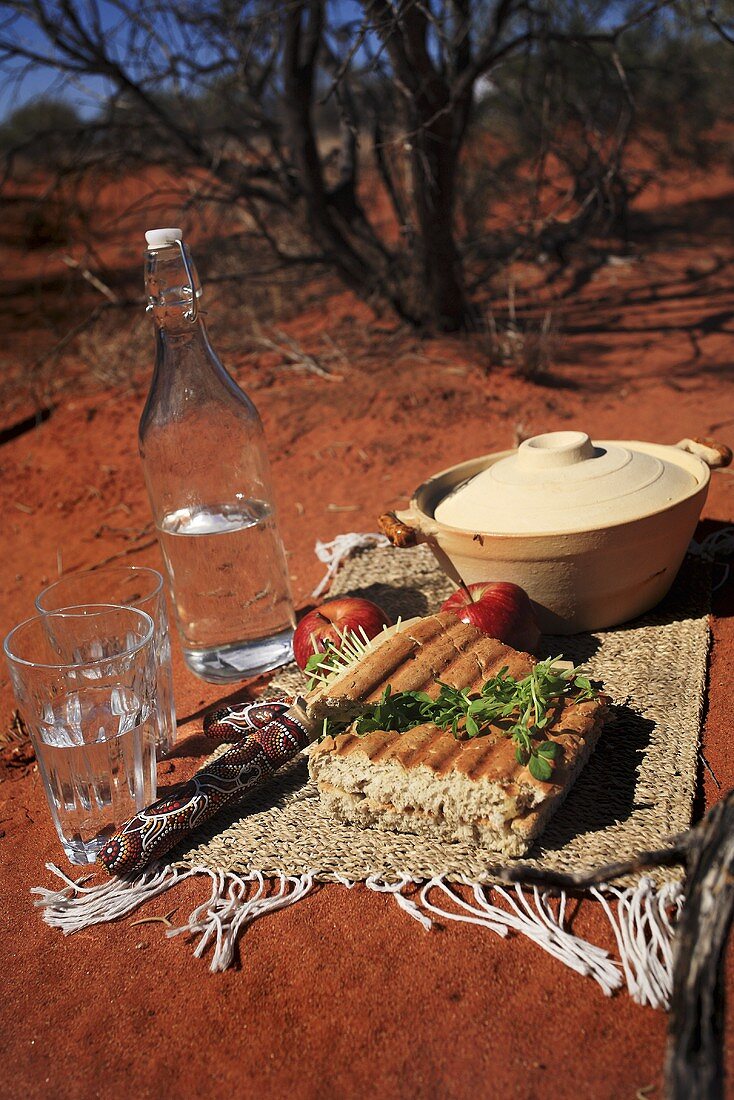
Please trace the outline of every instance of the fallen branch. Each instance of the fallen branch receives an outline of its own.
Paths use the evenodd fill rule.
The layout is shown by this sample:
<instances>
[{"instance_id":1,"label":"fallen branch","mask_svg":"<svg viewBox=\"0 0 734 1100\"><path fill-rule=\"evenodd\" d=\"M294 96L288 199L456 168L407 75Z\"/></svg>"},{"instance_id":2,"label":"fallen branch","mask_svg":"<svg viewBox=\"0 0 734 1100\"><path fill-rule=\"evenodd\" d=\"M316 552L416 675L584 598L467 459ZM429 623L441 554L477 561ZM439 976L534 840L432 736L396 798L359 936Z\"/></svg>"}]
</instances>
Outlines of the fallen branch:
<instances>
[{"instance_id":1,"label":"fallen branch","mask_svg":"<svg viewBox=\"0 0 734 1100\"><path fill-rule=\"evenodd\" d=\"M619 877L655 867L686 863L686 901L676 933L672 996L665 1067L667 1100L724 1100L723 1043L725 1008L724 964L726 943L734 914L734 790L712 808L697 826L673 840L668 848L638 853L634 858L578 874L566 874L529 867L493 867L490 873L502 882L576 891L609 882Z\"/></svg>"},{"instance_id":2,"label":"fallen branch","mask_svg":"<svg viewBox=\"0 0 734 1100\"><path fill-rule=\"evenodd\" d=\"M39 407L34 413L10 425L6 428L0 430L0 447L31 431L49 419L55 409L54 405Z\"/></svg>"},{"instance_id":3,"label":"fallen branch","mask_svg":"<svg viewBox=\"0 0 734 1100\"><path fill-rule=\"evenodd\" d=\"M613 862L585 872L559 872L527 865L517 867L505 865L491 866L487 868L489 875L502 883L542 887L552 893L558 891L582 891L591 887L610 883L623 877L657 867L672 866L686 862L689 848L696 830L673 839L667 848L640 852L629 860Z\"/></svg>"},{"instance_id":4,"label":"fallen branch","mask_svg":"<svg viewBox=\"0 0 734 1100\"><path fill-rule=\"evenodd\" d=\"M687 882L686 901L676 935L676 953L665 1071L666 1089L669 1100L687 1100L694 1097L707 1100L718 1100L724 1096L723 1044L725 1001L723 968L726 944L734 912L734 793L730 792L725 799L715 805L699 825L688 834Z\"/></svg>"},{"instance_id":5,"label":"fallen branch","mask_svg":"<svg viewBox=\"0 0 734 1100\"><path fill-rule=\"evenodd\" d=\"M263 349L279 353L295 368L303 370L329 381L342 381L342 376L334 373L325 368L312 356L303 350L301 346L287 334L279 330L274 330L279 342L260 335L254 337L255 342Z\"/></svg>"}]
</instances>

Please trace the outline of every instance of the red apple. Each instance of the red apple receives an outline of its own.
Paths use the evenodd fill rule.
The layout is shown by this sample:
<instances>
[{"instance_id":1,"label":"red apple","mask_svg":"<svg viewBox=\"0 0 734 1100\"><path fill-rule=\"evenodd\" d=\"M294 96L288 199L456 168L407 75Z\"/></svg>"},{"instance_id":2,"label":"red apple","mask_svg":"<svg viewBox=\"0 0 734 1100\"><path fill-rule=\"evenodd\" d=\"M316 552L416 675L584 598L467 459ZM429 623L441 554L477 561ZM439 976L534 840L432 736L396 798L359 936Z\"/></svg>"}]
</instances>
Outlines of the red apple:
<instances>
[{"instance_id":1,"label":"red apple","mask_svg":"<svg viewBox=\"0 0 734 1100\"><path fill-rule=\"evenodd\" d=\"M520 651L532 652L538 644L540 634L528 595L520 586L510 582L478 582L458 589L443 604L440 610L453 612L460 620L473 625L484 633Z\"/></svg>"},{"instance_id":2,"label":"red apple","mask_svg":"<svg viewBox=\"0 0 734 1100\"><path fill-rule=\"evenodd\" d=\"M366 599L355 597L341 597L328 601L306 614L295 630L293 641L294 656L299 668L304 669L308 660L315 653L314 642L318 651L324 651L327 639L339 646L344 630L351 630L361 636L363 630L368 638L373 638L386 626L391 625L390 620L379 606Z\"/></svg>"}]
</instances>

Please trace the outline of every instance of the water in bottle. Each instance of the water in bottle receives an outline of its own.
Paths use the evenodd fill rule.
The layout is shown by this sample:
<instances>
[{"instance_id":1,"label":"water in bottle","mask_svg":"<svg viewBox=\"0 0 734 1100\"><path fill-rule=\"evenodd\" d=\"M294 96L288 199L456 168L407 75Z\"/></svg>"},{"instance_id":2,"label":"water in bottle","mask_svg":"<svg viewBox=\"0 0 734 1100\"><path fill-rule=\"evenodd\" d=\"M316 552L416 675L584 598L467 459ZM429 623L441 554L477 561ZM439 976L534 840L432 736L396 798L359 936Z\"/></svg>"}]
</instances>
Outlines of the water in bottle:
<instances>
[{"instance_id":1,"label":"water in bottle","mask_svg":"<svg viewBox=\"0 0 734 1100\"><path fill-rule=\"evenodd\" d=\"M285 555L278 529L263 430L257 410L220 363L209 342L199 306L202 287L179 229L147 232L146 289L156 328L156 362L152 386L140 425L140 450L158 535L170 583L173 606L187 665L202 678L218 683L239 680L271 669L291 658L294 616Z\"/></svg>"}]
</instances>

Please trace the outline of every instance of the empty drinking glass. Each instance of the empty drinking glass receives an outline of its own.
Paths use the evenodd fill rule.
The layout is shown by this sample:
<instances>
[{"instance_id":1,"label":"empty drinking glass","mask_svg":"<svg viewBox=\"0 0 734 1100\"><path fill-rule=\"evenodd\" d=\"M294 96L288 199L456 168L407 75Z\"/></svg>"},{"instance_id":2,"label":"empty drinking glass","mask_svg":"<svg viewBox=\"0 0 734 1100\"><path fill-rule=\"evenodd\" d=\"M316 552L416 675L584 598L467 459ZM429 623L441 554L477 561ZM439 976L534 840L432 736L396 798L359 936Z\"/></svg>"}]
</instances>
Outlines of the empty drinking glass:
<instances>
[{"instance_id":1,"label":"empty drinking glass","mask_svg":"<svg viewBox=\"0 0 734 1100\"><path fill-rule=\"evenodd\" d=\"M156 655L158 686L157 734L158 756L165 755L173 749L177 732L174 700L168 622L162 575L154 569L147 567L120 565L66 575L43 590L34 601L40 613L45 613L84 604L105 603L135 607L151 616L155 625L154 643Z\"/></svg>"},{"instance_id":2,"label":"empty drinking glass","mask_svg":"<svg viewBox=\"0 0 734 1100\"><path fill-rule=\"evenodd\" d=\"M156 798L156 720L157 690L153 619L135 608L106 605L88 605L29 619L13 629L5 639L4 648L18 706L30 734L56 829L69 861L79 864L92 863L115 829Z\"/></svg>"}]
</instances>

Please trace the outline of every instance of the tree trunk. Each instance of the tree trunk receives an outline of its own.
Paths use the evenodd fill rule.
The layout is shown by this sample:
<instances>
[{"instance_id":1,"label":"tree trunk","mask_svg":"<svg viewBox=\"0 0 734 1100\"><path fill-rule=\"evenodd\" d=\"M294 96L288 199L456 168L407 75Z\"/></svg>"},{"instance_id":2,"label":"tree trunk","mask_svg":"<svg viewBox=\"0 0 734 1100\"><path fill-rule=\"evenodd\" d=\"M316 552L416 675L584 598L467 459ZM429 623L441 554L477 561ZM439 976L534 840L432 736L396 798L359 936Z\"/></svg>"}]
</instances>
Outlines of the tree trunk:
<instances>
[{"instance_id":1,"label":"tree trunk","mask_svg":"<svg viewBox=\"0 0 734 1100\"><path fill-rule=\"evenodd\" d=\"M472 327L471 309L464 282L462 258L456 243L454 228L454 213L458 163L472 103L473 81L468 80L460 91L453 91L445 69L436 63L429 44L431 19L425 6L411 3L390 4L385 0L362 0L366 15L390 56L397 84L405 106L406 133L402 146L410 155L413 216L415 220L415 252L413 274L419 301L419 313L425 322L444 331L452 331ZM449 50L451 63L457 72L465 71L471 60L469 11L464 2L455 4L456 12L463 15L463 24L455 27L456 40Z\"/></svg>"},{"instance_id":2,"label":"tree trunk","mask_svg":"<svg viewBox=\"0 0 734 1100\"><path fill-rule=\"evenodd\" d=\"M427 302L428 322L443 331L454 331L471 327L471 311L464 283L462 259L457 248L454 231L454 214L458 157L457 143L452 132L452 118L442 119L430 128L420 128L414 138L412 154L412 172L415 209L418 228L419 269L418 278L421 293Z\"/></svg>"}]
</instances>

